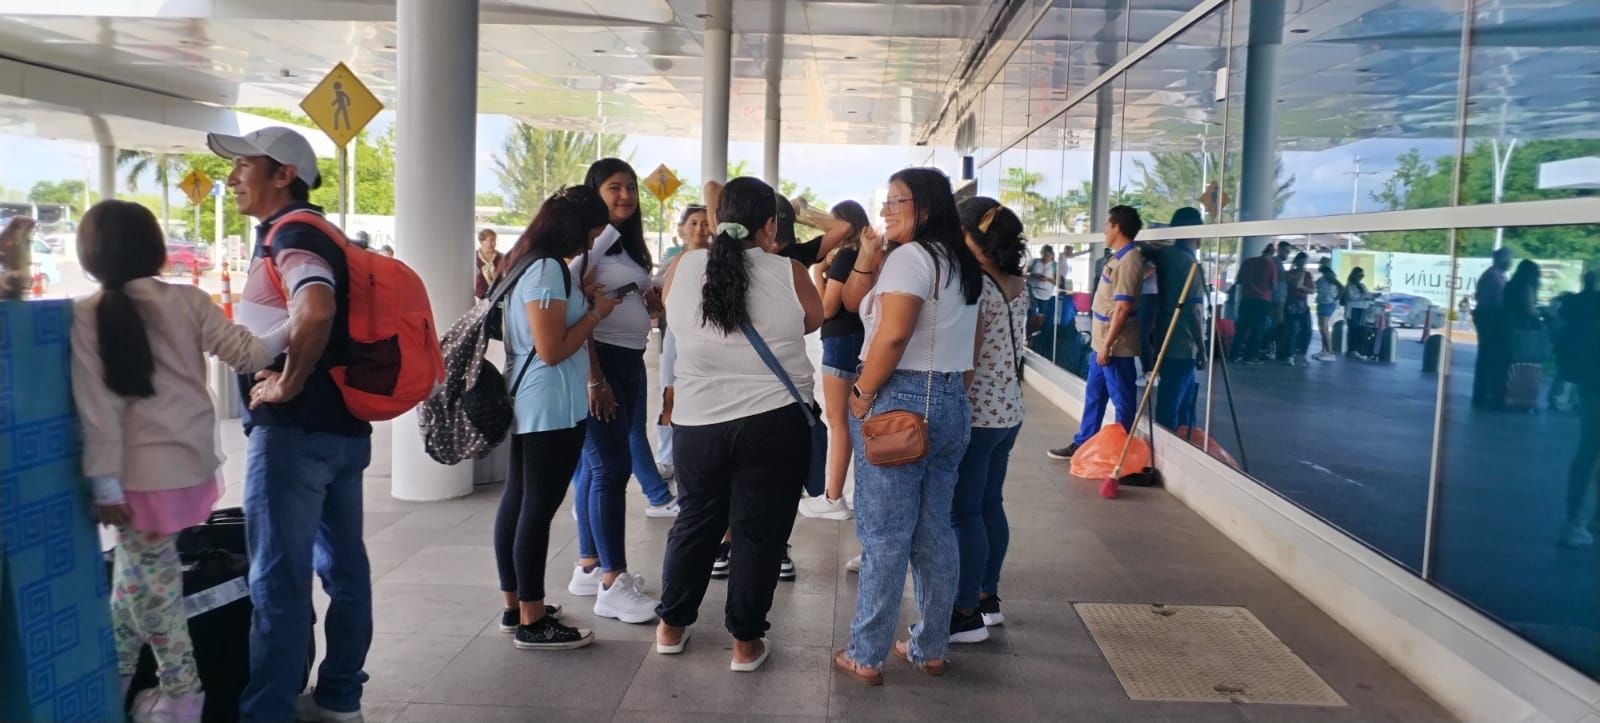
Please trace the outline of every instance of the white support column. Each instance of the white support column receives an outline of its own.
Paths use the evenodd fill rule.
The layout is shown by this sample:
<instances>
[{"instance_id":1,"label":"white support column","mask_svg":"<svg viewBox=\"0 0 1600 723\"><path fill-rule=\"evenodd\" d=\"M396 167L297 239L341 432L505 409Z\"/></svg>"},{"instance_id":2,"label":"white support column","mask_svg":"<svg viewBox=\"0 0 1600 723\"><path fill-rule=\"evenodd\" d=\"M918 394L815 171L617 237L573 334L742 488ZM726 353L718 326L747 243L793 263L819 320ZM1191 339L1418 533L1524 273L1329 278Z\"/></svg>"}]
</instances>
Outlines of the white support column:
<instances>
[{"instance_id":1,"label":"white support column","mask_svg":"<svg viewBox=\"0 0 1600 723\"><path fill-rule=\"evenodd\" d=\"M99 166L98 183L98 190L101 200L108 200L116 198L117 165L117 150L115 146L103 143L99 148L98 162Z\"/></svg>"},{"instance_id":2,"label":"white support column","mask_svg":"<svg viewBox=\"0 0 1600 723\"><path fill-rule=\"evenodd\" d=\"M396 244L399 257L420 273L426 285L439 329L446 329L469 308L472 300L472 235L475 183L475 149L479 4L475 2L440 2L436 0L398 0L396 7L398 59L397 111ZM399 499L421 501L451 499L472 492L472 464L445 467L434 462L424 452L415 411L393 422L392 495Z\"/></svg>"},{"instance_id":3,"label":"white support column","mask_svg":"<svg viewBox=\"0 0 1600 723\"><path fill-rule=\"evenodd\" d=\"M728 138L731 64L732 0L705 0L704 60L702 143L702 175L705 181L725 181L728 162Z\"/></svg>"},{"instance_id":4,"label":"white support column","mask_svg":"<svg viewBox=\"0 0 1600 723\"><path fill-rule=\"evenodd\" d=\"M1281 55L1285 12L1285 0L1252 0L1250 4L1244 102L1244 120L1240 167L1238 172L1241 188L1240 221L1269 220L1275 218L1275 203L1277 188L1277 65ZM1259 256L1274 238L1265 236L1243 238L1240 260Z\"/></svg>"},{"instance_id":5,"label":"white support column","mask_svg":"<svg viewBox=\"0 0 1600 723\"><path fill-rule=\"evenodd\" d=\"M766 81L763 178L774 189L778 189L781 183L780 166L780 155L782 112L781 104L784 48L785 18L788 3L779 3L770 5L771 15L766 43L765 76Z\"/></svg>"}]
</instances>

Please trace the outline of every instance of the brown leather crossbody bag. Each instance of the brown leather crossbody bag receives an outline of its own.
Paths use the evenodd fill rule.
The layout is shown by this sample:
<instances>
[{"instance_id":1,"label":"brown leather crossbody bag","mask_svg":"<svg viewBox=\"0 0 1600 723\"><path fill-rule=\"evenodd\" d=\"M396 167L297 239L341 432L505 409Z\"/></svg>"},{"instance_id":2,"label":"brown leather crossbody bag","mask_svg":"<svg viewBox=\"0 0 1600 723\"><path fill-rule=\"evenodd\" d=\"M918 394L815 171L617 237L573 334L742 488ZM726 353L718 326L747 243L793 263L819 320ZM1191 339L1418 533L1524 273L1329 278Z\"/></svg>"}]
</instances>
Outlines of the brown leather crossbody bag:
<instances>
[{"instance_id":1,"label":"brown leather crossbody bag","mask_svg":"<svg viewBox=\"0 0 1600 723\"><path fill-rule=\"evenodd\" d=\"M902 466L922 460L930 453L928 422L931 411L931 394L938 322L937 314L940 285L936 274L933 298L934 310L932 331L930 338L924 412L920 415L910 410L896 410L874 415L869 410L868 417L861 423L865 459L869 464L882 467Z\"/></svg>"}]
</instances>

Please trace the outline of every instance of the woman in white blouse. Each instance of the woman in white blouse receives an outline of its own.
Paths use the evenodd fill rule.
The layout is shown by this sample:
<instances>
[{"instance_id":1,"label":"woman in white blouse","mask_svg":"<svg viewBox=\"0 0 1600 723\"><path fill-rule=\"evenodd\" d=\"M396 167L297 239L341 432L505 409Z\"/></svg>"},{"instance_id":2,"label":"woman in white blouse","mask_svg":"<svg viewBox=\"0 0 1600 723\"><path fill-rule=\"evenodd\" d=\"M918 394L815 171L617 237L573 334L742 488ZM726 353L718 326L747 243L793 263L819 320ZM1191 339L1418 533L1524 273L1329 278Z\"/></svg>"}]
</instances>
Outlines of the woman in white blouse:
<instances>
[{"instance_id":1,"label":"woman in white blouse","mask_svg":"<svg viewBox=\"0 0 1600 723\"><path fill-rule=\"evenodd\" d=\"M666 312L677 350L672 416L681 511L670 534L663 564L664 584L656 642L660 654L681 653L697 616L724 531L731 530L732 549L725 621L735 641L730 668L736 672L753 672L770 656L771 644L763 639L780 568L810 464L810 435L805 404L813 409L813 371L803 336L819 328L823 320L821 299L800 263L764 251L776 234L776 193L754 177L731 180L712 205L718 223L709 249L684 251L666 280ZM781 369L782 377L763 360L757 345L764 346Z\"/></svg>"},{"instance_id":2,"label":"woman in white blouse","mask_svg":"<svg viewBox=\"0 0 1600 723\"><path fill-rule=\"evenodd\" d=\"M963 375L972 370L982 272L979 262L965 243L948 177L934 168L910 168L893 175L883 211L886 241L897 246L879 265L885 243L870 234L845 290L847 307L858 303L866 328L864 363L851 397L851 430L856 456L855 508L857 533L863 547L857 608L848 649L835 652L834 666L868 685L882 684L881 668L890 651L933 676L945 672L950 616L956 590L957 546L949 516L959 468L972 426ZM862 432L863 421L878 413L907 410L927 419L928 452L920 461L896 466L877 466L867 462ZM910 641L894 641L908 563L915 578L920 621L913 627Z\"/></svg>"}]
</instances>

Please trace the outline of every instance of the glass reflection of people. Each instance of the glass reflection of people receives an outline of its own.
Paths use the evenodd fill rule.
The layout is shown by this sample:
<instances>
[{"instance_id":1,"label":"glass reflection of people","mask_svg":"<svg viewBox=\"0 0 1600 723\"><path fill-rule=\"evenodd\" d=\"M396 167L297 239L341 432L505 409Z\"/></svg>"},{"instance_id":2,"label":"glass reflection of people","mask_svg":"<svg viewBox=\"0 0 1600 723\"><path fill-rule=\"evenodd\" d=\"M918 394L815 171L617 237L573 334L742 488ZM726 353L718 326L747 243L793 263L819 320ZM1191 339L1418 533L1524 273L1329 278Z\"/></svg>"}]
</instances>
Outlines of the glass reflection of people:
<instances>
[{"instance_id":1,"label":"glass reflection of people","mask_svg":"<svg viewBox=\"0 0 1600 723\"><path fill-rule=\"evenodd\" d=\"M1059 275L1054 248L1048 244L1040 248L1039 257L1030 262L1026 275L1028 288L1032 301L1031 315L1043 315L1045 328L1052 326L1054 321L1055 302L1058 288L1057 281Z\"/></svg>"},{"instance_id":2,"label":"glass reflection of people","mask_svg":"<svg viewBox=\"0 0 1600 723\"><path fill-rule=\"evenodd\" d=\"M1238 296L1238 323L1236 349L1232 362L1259 363L1259 358L1268 342L1268 336L1272 321L1272 306L1273 296L1282 267L1275 259L1276 245L1268 244L1261 255L1245 260L1238 271L1235 286Z\"/></svg>"},{"instance_id":3,"label":"glass reflection of people","mask_svg":"<svg viewBox=\"0 0 1600 723\"><path fill-rule=\"evenodd\" d=\"M1333 351L1331 326L1333 317L1338 309L1338 300L1344 289L1331 265L1330 258L1324 258L1319 267L1319 276L1316 283L1317 319L1322 348L1313 358L1322 362L1332 362L1337 358Z\"/></svg>"},{"instance_id":4,"label":"glass reflection of people","mask_svg":"<svg viewBox=\"0 0 1600 723\"><path fill-rule=\"evenodd\" d=\"M1557 349L1558 363L1568 369L1568 378L1578 391L1581 420L1576 451L1569 468L1567 503L1567 523L1562 540L1563 545L1574 547L1594 545L1595 533L1600 530L1600 500L1596 501L1594 513L1586 525L1581 522L1585 500L1593 491L1600 490L1600 272L1590 271L1584 276L1583 290L1568 300L1564 313L1567 322Z\"/></svg>"},{"instance_id":5,"label":"glass reflection of people","mask_svg":"<svg viewBox=\"0 0 1600 723\"><path fill-rule=\"evenodd\" d=\"M1341 301L1345 311L1346 329L1346 355L1353 357L1361 357L1371 354L1376 341L1376 327L1366 323L1365 317L1370 301L1370 293L1364 283L1365 273L1363 267L1355 267L1347 277Z\"/></svg>"},{"instance_id":6,"label":"glass reflection of people","mask_svg":"<svg viewBox=\"0 0 1600 723\"><path fill-rule=\"evenodd\" d=\"M1191 267L1198 265L1199 238L1179 240L1155 253L1160 313L1155 323L1159 334L1165 335L1175 314L1179 318L1160 366L1156 396L1155 419L1157 423L1175 431L1184 426L1197 427L1195 408L1198 387L1195 372L1204 365L1204 322L1206 278L1203 266L1196 269L1187 299L1179 298ZM1184 206L1173 213L1169 227L1197 226L1203 223L1199 210Z\"/></svg>"},{"instance_id":7,"label":"glass reflection of people","mask_svg":"<svg viewBox=\"0 0 1600 723\"><path fill-rule=\"evenodd\" d=\"M484 299L496 280L502 256L497 250L497 233L492 229L484 228L477 234L478 248L475 260L475 280L474 299Z\"/></svg>"},{"instance_id":8,"label":"glass reflection of people","mask_svg":"<svg viewBox=\"0 0 1600 723\"><path fill-rule=\"evenodd\" d=\"M1491 266L1478 278L1474 294L1473 325L1478 336L1477 357L1475 362L1472 403L1475 408L1493 409L1503 407L1509 362L1503 354L1509 347L1509 330L1505 318L1505 290L1508 283L1506 272L1512 268L1512 251L1506 247L1494 251Z\"/></svg>"},{"instance_id":9,"label":"glass reflection of people","mask_svg":"<svg viewBox=\"0 0 1600 723\"><path fill-rule=\"evenodd\" d=\"M1285 300L1283 306L1283 317L1284 330L1280 336L1277 360L1293 366L1309 366L1307 355L1311 338L1311 315L1309 302L1311 295L1317 291L1312 275L1306 267L1309 259L1307 252L1298 252L1294 257L1290 268L1284 276L1282 284L1285 288Z\"/></svg>"}]
</instances>

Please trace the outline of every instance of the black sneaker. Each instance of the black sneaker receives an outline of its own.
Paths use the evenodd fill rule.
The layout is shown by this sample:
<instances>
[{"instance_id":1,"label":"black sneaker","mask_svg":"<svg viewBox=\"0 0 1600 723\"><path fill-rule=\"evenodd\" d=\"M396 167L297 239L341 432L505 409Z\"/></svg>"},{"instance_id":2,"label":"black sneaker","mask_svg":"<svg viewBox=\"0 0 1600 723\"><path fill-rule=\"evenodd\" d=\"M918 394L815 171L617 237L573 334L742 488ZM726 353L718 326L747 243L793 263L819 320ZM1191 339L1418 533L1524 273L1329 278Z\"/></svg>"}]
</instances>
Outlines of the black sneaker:
<instances>
[{"instance_id":1,"label":"black sneaker","mask_svg":"<svg viewBox=\"0 0 1600 723\"><path fill-rule=\"evenodd\" d=\"M591 644L594 639L592 631L565 626L548 615L530 625L519 625L516 630L513 643L516 648L527 650L567 650L585 647Z\"/></svg>"},{"instance_id":2,"label":"black sneaker","mask_svg":"<svg viewBox=\"0 0 1600 723\"><path fill-rule=\"evenodd\" d=\"M511 634L515 633L520 623L520 614L518 610L514 609L507 609L503 611L499 626L499 630L503 633ZM554 617L558 616L562 609L561 605L544 605L546 617Z\"/></svg>"},{"instance_id":3,"label":"black sneaker","mask_svg":"<svg viewBox=\"0 0 1600 723\"><path fill-rule=\"evenodd\" d=\"M1080 446L1075 442L1063 448L1053 449L1047 451L1047 456L1052 459L1061 460L1070 460Z\"/></svg>"},{"instance_id":4,"label":"black sneaker","mask_svg":"<svg viewBox=\"0 0 1600 723\"><path fill-rule=\"evenodd\" d=\"M953 610L951 620L949 642L953 644L970 643L979 643L988 640L989 633L980 614L976 612L964 614L959 610Z\"/></svg>"},{"instance_id":5,"label":"black sneaker","mask_svg":"<svg viewBox=\"0 0 1600 723\"><path fill-rule=\"evenodd\" d=\"M989 597L980 599L979 611L986 626L1000 626L1004 624L1006 618L999 608L1001 600L996 594Z\"/></svg>"},{"instance_id":6,"label":"black sneaker","mask_svg":"<svg viewBox=\"0 0 1600 723\"><path fill-rule=\"evenodd\" d=\"M711 579L725 579L729 576L731 549L731 543L725 541L719 546L717 556L712 566Z\"/></svg>"},{"instance_id":7,"label":"black sneaker","mask_svg":"<svg viewBox=\"0 0 1600 723\"><path fill-rule=\"evenodd\" d=\"M797 576L796 568L788 553L789 546L786 544L786 551L780 562L779 581L794 581Z\"/></svg>"}]
</instances>

